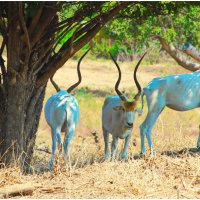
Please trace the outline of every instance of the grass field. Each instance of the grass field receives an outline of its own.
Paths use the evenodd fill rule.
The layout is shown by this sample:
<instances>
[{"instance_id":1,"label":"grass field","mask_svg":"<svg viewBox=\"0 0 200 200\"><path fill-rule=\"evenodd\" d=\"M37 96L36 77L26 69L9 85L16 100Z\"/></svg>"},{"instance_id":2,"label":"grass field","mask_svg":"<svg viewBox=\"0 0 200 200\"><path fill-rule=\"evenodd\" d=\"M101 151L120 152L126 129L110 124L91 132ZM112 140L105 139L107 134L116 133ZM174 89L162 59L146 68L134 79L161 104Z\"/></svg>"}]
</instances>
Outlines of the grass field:
<instances>
[{"instance_id":1,"label":"grass field","mask_svg":"<svg viewBox=\"0 0 200 200\"><path fill-rule=\"evenodd\" d=\"M157 153L155 156L134 160L132 156L140 152L140 144L139 127L146 115L147 111L146 104L142 116L135 119L133 133L130 146L128 152L128 161L123 161L101 162L104 150L104 146L101 128L101 109L105 96L115 94L114 89L114 85L118 75L114 64L110 61L85 59L82 63L81 68L83 79L82 83L75 92L75 96L79 102L81 113L80 121L78 125L74 136L71 142L67 168L63 167L62 159L58 158L54 169L51 173L46 170L50 156L50 154L35 150L33 164L33 175L22 176L18 168L9 168L0 171L0 184L0 188L9 186L15 184L32 184L35 188L33 194L28 196L23 196L23 198L200 198L200 162L199 155L195 154L194 155L184 154L177 156L160 155L164 151L173 151L196 146L197 139L199 131L200 113L199 109L183 112L177 112L166 108L160 116L152 132L153 143ZM148 62L143 62L138 71L138 79L143 87L154 77L180 73L189 73L177 65L169 59L169 63L149 65ZM66 89L77 80L76 69L77 60L70 60L64 67L57 72L54 78L57 83L62 89ZM120 87L121 90L125 89L131 99L136 90L132 77L135 62L130 63L120 63L122 71L122 79ZM44 113L42 112L39 128L37 134L36 145L36 149L42 145L51 150L51 139L50 130L44 118ZM55 89L48 83L44 104L51 95L55 93ZM95 143L92 133L98 134L99 142ZM123 144L123 139L118 145L120 150ZM132 145L136 139L137 146Z\"/></svg>"},{"instance_id":2,"label":"grass field","mask_svg":"<svg viewBox=\"0 0 200 200\"><path fill-rule=\"evenodd\" d=\"M82 137L91 136L92 132L96 131L102 139L101 126L101 110L105 97L111 95L115 94L114 85L118 76L117 71L113 63L110 61L101 60L101 61L96 60L94 61L85 59L83 62L81 67L83 79L82 83L76 91L75 97L76 97L80 105L81 115L80 121L77 127L75 137ZM156 147L160 150L178 149L184 147L192 146L196 145L196 140L198 133L198 126L200 119L199 110L197 109L185 112L179 112L166 108L159 117L153 131L154 142ZM151 65L153 66L143 63L138 71L138 78L142 86L144 86L154 77L162 76L179 73L188 73L188 72L175 64ZM66 89L77 80L76 69L76 65L77 61L71 60L55 74L55 80L62 89ZM121 63L122 73L122 80L119 88L126 91L131 99L136 91L133 80L132 75L135 63ZM47 142L48 137L48 145L51 141L50 134L50 130L44 118L44 112L42 112L40 126L37 135L37 144L44 142ZM133 137L140 142L139 133L139 126L146 116L147 111L147 107L145 106L142 117L137 116L134 124ZM49 82L47 89L45 100L56 92L53 87ZM166 140L165 145L157 146L162 140ZM186 144L183 145L180 138L184 137ZM135 152L139 151L139 144L135 150ZM68 78L67 74L71 74Z\"/></svg>"}]
</instances>

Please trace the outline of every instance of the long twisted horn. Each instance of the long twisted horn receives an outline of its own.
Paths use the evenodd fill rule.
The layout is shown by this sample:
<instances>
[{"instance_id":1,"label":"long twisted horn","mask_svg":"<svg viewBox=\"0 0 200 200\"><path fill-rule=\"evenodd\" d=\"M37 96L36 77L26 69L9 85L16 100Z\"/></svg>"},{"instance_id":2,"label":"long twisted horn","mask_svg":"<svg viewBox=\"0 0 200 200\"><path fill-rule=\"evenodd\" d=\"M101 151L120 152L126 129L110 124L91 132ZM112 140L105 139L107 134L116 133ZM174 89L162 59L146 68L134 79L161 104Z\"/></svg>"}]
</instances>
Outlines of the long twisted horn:
<instances>
[{"instance_id":1,"label":"long twisted horn","mask_svg":"<svg viewBox=\"0 0 200 200\"><path fill-rule=\"evenodd\" d=\"M60 90L61 90L54 80L53 79L53 75L52 77L51 75L50 80L52 84L58 93Z\"/></svg>"},{"instance_id":2,"label":"long twisted horn","mask_svg":"<svg viewBox=\"0 0 200 200\"><path fill-rule=\"evenodd\" d=\"M134 72L133 76L135 84L136 84L138 91L139 92L135 95L134 99L137 100L138 100L141 94L141 92L142 90L140 85L137 79L136 73L137 73L138 68L140 64L147 52L146 51L142 57L141 57L136 66Z\"/></svg>"},{"instance_id":3,"label":"long twisted horn","mask_svg":"<svg viewBox=\"0 0 200 200\"><path fill-rule=\"evenodd\" d=\"M74 84L70 87L67 89L68 94L69 93L81 83L82 78L80 70L80 64L82 60L86 55L89 51L90 49L86 51L79 60L77 66L77 70L78 78L79 78L78 82Z\"/></svg>"},{"instance_id":4,"label":"long twisted horn","mask_svg":"<svg viewBox=\"0 0 200 200\"><path fill-rule=\"evenodd\" d=\"M118 70L119 75L118 78L118 79L115 85L115 90L118 95L122 101L126 101L125 97L123 95L119 90L118 87L120 83L121 79L121 71L119 66L114 58L110 52L109 52L112 59L116 66Z\"/></svg>"}]
</instances>

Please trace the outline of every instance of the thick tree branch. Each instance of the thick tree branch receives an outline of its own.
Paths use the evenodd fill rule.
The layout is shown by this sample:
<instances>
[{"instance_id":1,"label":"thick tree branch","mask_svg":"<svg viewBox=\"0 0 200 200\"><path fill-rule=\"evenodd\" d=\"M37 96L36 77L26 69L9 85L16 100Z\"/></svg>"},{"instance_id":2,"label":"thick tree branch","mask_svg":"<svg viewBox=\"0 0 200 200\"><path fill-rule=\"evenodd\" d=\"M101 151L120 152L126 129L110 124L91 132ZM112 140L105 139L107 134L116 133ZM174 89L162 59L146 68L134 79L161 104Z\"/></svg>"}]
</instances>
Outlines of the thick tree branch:
<instances>
[{"instance_id":1,"label":"thick tree branch","mask_svg":"<svg viewBox=\"0 0 200 200\"><path fill-rule=\"evenodd\" d=\"M68 33L74 29L75 29L78 24L76 24L72 26L70 27L71 26L67 26L64 30L60 32L58 36L56 37L51 38L51 40L55 40L51 42L54 42L52 50L52 52L54 52L59 43L66 35ZM44 39L42 37L42 41L44 41L46 42L45 39L45 36ZM43 43L43 44L39 46L43 46L44 44L44 42ZM49 38L47 35L46 37Z\"/></svg>"},{"instance_id":2,"label":"thick tree branch","mask_svg":"<svg viewBox=\"0 0 200 200\"><path fill-rule=\"evenodd\" d=\"M21 57L21 49L20 32L18 27L20 27L19 23L18 14L18 7L17 2L9 2L8 5L8 36L12 35L12 37L8 37L7 46L7 71L15 80L16 76L14 73L20 70L21 64L20 55ZM14 48L14 52L13 50Z\"/></svg>"},{"instance_id":3,"label":"thick tree branch","mask_svg":"<svg viewBox=\"0 0 200 200\"><path fill-rule=\"evenodd\" d=\"M75 41L82 36L88 32L98 23L96 21L96 24L94 20L91 20L89 24L88 22L85 26L82 25L78 28L76 29L79 30L74 32L74 36L72 37L74 37L74 41ZM64 50L69 47L69 44L71 40L71 38L69 38L69 40L61 47L60 52L62 51L66 51ZM80 27L83 26L82 28Z\"/></svg>"},{"instance_id":4,"label":"thick tree branch","mask_svg":"<svg viewBox=\"0 0 200 200\"><path fill-rule=\"evenodd\" d=\"M28 32L30 36L36 27L39 21L42 14L45 3L43 1L42 3L35 14L35 15L32 19L31 23L28 29Z\"/></svg>"},{"instance_id":5,"label":"thick tree branch","mask_svg":"<svg viewBox=\"0 0 200 200\"><path fill-rule=\"evenodd\" d=\"M175 48L172 44L168 44L165 39L159 36L153 36L156 38L160 41L160 43L165 50L170 56L174 58L177 63L186 69L190 70L191 71L195 71L200 69L200 64L194 62L181 52Z\"/></svg>"},{"instance_id":6,"label":"thick tree branch","mask_svg":"<svg viewBox=\"0 0 200 200\"><path fill-rule=\"evenodd\" d=\"M36 61L32 67L33 75L34 76L41 70L51 55L52 51L52 46L48 46L50 47L46 48L44 52L40 54L40 56L38 60Z\"/></svg>"},{"instance_id":7,"label":"thick tree branch","mask_svg":"<svg viewBox=\"0 0 200 200\"><path fill-rule=\"evenodd\" d=\"M5 81L6 69L5 64L4 66L4 61L2 56L3 52L4 49L6 44L7 36L4 36L3 39L0 51L0 63L1 71L3 76L3 80Z\"/></svg>"},{"instance_id":8,"label":"thick tree branch","mask_svg":"<svg viewBox=\"0 0 200 200\"><path fill-rule=\"evenodd\" d=\"M53 53L54 48L50 49L50 46L49 49L46 50L44 54L42 54L42 56L40 58L40 65L36 65L40 67L36 68L36 67L34 68L36 69L33 74L35 76L44 66L46 62L51 54L52 53ZM69 47L68 45L69 49L69 54L72 55L73 51L73 44L74 38L74 34L73 34L69 41ZM45 57L45 54L49 54L47 55Z\"/></svg>"},{"instance_id":9,"label":"thick tree branch","mask_svg":"<svg viewBox=\"0 0 200 200\"><path fill-rule=\"evenodd\" d=\"M74 16L64 20L58 23L53 27L47 28L46 34L42 37L48 37L53 34L57 32L62 30L63 29L71 29L72 31L72 27L74 27L78 24L83 21L86 16L87 18L89 14L90 16L91 10L92 9L88 9L88 5L87 4L82 8L81 8L76 12ZM95 2L95 7L96 5L97 9L101 7L101 5L105 2ZM99 18L99 15L90 20L90 22L93 21ZM85 22L88 23L90 23L89 22ZM84 24L81 25L84 26Z\"/></svg>"},{"instance_id":10,"label":"thick tree branch","mask_svg":"<svg viewBox=\"0 0 200 200\"><path fill-rule=\"evenodd\" d=\"M0 31L3 35L5 31L5 29L6 29L2 18L0 20Z\"/></svg>"},{"instance_id":11,"label":"thick tree branch","mask_svg":"<svg viewBox=\"0 0 200 200\"><path fill-rule=\"evenodd\" d=\"M23 2L19 2L19 11L18 13L21 27L25 35L26 40L25 40L28 50L27 56L28 55L30 55L30 49L31 51L30 45L30 41L28 32L24 18L23 14L22 3Z\"/></svg>"},{"instance_id":12,"label":"thick tree branch","mask_svg":"<svg viewBox=\"0 0 200 200\"><path fill-rule=\"evenodd\" d=\"M5 19L3 15L3 11L1 7L0 9L0 31L3 35L4 34L7 28L6 26Z\"/></svg>"},{"instance_id":13,"label":"thick tree branch","mask_svg":"<svg viewBox=\"0 0 200 200\"><path fill-rule=\"evenodd\" d=\"M200 51L196 49L193 45L188 42L186 42L183 47L182 49L184 53L188 54L189 55L193 58L199 62L200 62Z\"/></svg>"},{"instance_id":14,"label":"thick tree branch","mask_svg":"<svg viewBox=\"0 0 200 200\"><path fill-rule=\"evenodd\" d=\"M25 39L25 43L27 47L27 51L25 51L25 58L22 70L21 69L22 73L22 76L24 79L27 73L28 67L28 63L30 56L31 49L30 45L30 41L28 32L24 18L23 13L22 2L18 2L20 3L18 4L19 8L18 12L20 24L22 29L24 33Z\"/></svg>"},{"instance_id":15,"label":"thick tree branch","mask_svg":"<svg viewBox=\"0 0 200 200\"><path fill-rule=\"evenodd\" d=\"M56 2L52 3L52 6L45 7L43 10L42 14L38 23L37 24L37 25L30 35L31 47L33 47L36 43L37 42L40 40L49 24L50 24L53 18L56 14L56 10L55 6Z\"/></svg>"},{"instance_id":16,"label":"thick tree branch","mask_svg":"<svg viewBox=\"0 0 200 200\"><path fill-rule=\"evenodd\" d=\"M57 36L55 40L55 45L54 43L53 47L54 45L53 50L54 52L55 50L63 38L66 36L67 32L72 30L77 26L75 25L71 27L68 27L61 32L60 31L59 36Z\"/></svg>"}]
</instances>

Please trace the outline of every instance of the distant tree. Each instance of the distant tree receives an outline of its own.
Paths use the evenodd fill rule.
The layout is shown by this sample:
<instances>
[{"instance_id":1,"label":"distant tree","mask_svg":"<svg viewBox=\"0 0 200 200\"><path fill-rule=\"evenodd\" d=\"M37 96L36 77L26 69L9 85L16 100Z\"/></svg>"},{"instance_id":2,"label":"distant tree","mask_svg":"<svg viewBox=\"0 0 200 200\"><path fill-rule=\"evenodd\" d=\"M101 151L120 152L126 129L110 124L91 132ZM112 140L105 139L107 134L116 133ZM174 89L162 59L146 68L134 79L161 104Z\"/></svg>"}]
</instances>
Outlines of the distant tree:
<instances>
[{"instance_id":1,"label":"distant tree","mask_svg":"<svg viewBox=\"0 0 200 200\"><path fill-rule=\"evenodd\" d=\"M0 29L3 39L0 49L0 68L1 72L0 81L0 161L9 164L18 161L22 164L24 170L27 170L31 160L38 126L44 98L46 85L49 78L71 57L93 38L98 31L110 20L123 9L133 2L89 2L85 1L81 2L77 1L67 2L13 2L0 2ZM7 59L3 59L4 51ZM61 13L60 20L58 11ZM62 42L62 45L58 45Z\"/></svg>"},{"instance_id":2,"label":"distant tree","mask_svg":"<svg viewBox=\"0 0 200 200\"><path fill-rule=\"evenodd\" d=\"M144 34L141 34L143 38L145 34L147 39L148 37L148 41L152 39L157 39L160 43L163 49L181 66L188 70L193 71L200 69L200 65L197 60L195 61L190 55L188 51L183 51L182 47L185 42L190 42L194 44L198 49L200 42L199 32L200 30L200 2L189 2L183 4L177 12L166 13L166 15L160 15L156 17L150 16L139 28Z\"/></svg>"},{"instance_id":3,"label":"distant tree","mask_svg":"<svg viewBox=\"0 0 200 200\"><path fill-rule=\"evenodd\" d=\"M115 56L121 52L130 56L134 53L140 52L144 47L148 47L151 42L156 39L159 42L163 49L171 56L183 67L192 71L199 69L199 64L192 60L188 56L187 52L181 50L184 43L188 42L192 43L195 47L200 48L200 37L199 33L200 29L200 2L138 2L133 6L131 6L127 9L122 12L118 18L114 20L109 22L101 31L102 35L109 36L113 41L113 45L117 48L114 50Z\"/></svg>"}]
</instances>

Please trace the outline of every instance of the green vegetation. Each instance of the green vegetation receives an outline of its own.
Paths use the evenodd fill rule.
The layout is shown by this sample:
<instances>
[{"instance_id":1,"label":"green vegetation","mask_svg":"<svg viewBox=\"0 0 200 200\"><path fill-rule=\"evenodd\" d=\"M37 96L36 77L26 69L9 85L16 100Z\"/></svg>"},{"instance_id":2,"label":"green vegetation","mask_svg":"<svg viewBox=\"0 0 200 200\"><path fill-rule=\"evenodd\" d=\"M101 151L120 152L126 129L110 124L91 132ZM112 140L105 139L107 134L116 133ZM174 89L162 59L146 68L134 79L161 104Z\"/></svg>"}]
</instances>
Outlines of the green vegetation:
<instances>
[{"instance_id":1,"label":"green vegetation","mask_svg":"<svg viewBox=\"0 0 200 200\"><path fill-rule=\"evenodd\" d=\"M95 37L92 41L91 45L93 46L92 52L98 57L103 57L108 58L110 51L115 57L119 56L122 60L129 61L135 58L135 54L146 51L146 49L153 49L155 55L160 55L160 45L159 41L155 40L154 36L158 35L167 40L167 42L171 42L179 48L181 48L184 43L188 41L194 44L194 46L199 47L200 41L199 33L200 29L200 6L199 2L158 2L152 5L146 2L144 3L137 3L135 6L129 7L128 11L126 10L121 13L115 20L109 22ZM160 8L161 12L158 11L152 12ZM88 44L84 49L88 48ZM152 59L150 62L152 63Z\"/></svg>"}]
</instances>

